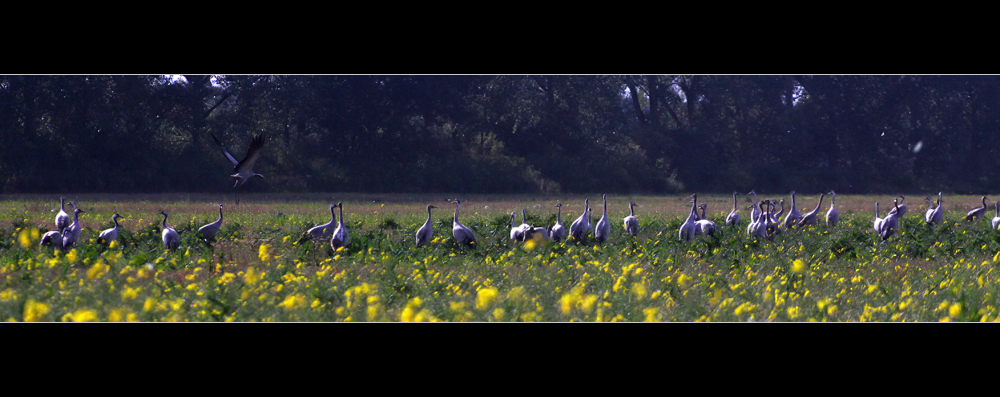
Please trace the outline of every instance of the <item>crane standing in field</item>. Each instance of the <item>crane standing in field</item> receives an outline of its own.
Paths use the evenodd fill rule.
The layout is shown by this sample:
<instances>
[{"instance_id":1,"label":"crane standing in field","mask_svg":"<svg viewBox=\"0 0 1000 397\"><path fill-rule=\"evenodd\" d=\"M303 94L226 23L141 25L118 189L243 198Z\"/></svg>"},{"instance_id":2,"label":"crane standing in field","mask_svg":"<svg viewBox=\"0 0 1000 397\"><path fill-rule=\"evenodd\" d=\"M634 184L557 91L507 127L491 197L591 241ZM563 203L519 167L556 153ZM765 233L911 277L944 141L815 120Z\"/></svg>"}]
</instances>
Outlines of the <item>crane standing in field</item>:
<instances>
[{"instance_id":1,"label":"crane standing in field","mask_svg":"<svg viewBox=\"0 0 1000 397\"><path fill-rule=\"evenodd\" d=\"M998 202L995 202L995 207L996 213L995 217L991 220L991 225L995 232L996 231L1000 228L1000 201L996 201Z\"/></svg>"},{"instance_id":2,"label":"crane standing in field","mask_svg":"<svg viewBox=\"0 0 1000 397\"><path fill-rule=\"evenodd\" d=\"M431 214L431 209L438 208L433 205L427 205L427 219L421 228L417 231L416 236L416 246L419 247L430 242L433 238L433 232Z\"/></svg>"},{"instance_id":3,"label":"crane standing in field","mask_svg":"<svg viewBox=\"0 0 1000 397\"><path fill-rule=\"evenodd\" d=\"M986 203L987 197L983 195L982 200L982 207L974 209L968 212L965 218L966 221L975 221L984 217L987 207Z\"/></svg>"},{"instance_id":4,"label":"crane standing in field","mask_svg":"<svg viewBox=\"0 0 1000 397\"><path fill-rule=\"evenodd\" d=\"M574 239L578 241L582 239L587 231L591 230L589 218L588 220L589 199L585 199L585 207L583 213L571 224L570 229L570 234Z\"/></svg>"},{"instance_id":5,"label":"crane standing in field","mask_svg":"<svg viewBox=\"0 0 1000 397\"><path fill-rule=\"evenodd\" d=\"M688 216L684 222L680 227L678 233L680 240L689 241L694 238L696 225L697 213L697 195L693 194L691 202L692 206Z\"/></svg>"},{"instance_id":6,"label":"crane standing in field","mask_svg":"<svg viewBox=\"0 0 1000 397\"><path fill-rule=\"evenodd\" d=\"M453 223L453 235L456 241L460 245L466 245L473 246L476 242L475 235L470 229L459 222L459 218L460 200L454 200L456 207Z\"/></svg>"},{"instance_id":7,"label":"crane standing in field","mask_svg":"<svg viewBox=\"0 0 1000 397\"><path fill-rule=\"evenodd\" d=\"M62 232L62 247L66 249L74 245L79 239L82 230L82 226L79 221L78 217L80 213L84 213L84 211L78 208L74 209L73 223Z\"/></svg>"},{"instance_id":8,"label":"crane standing in field","mask_svg":"<svg viewBox=\"0 0 1000 397\"><path fill-rule=\"evenodd\" d=\"M879 202L876 202L875 209L875 218L873 223L873 227L877 233L881 235L882 225L884 221L884 219L879 217Z\"/></svg>"},{"instance_id":9,"label":"crane standing in field","mask_svg":"<svg viewBox=\"0 0 1000 397\"><path fill-rule=\"evenodd\" d=\"M321 238L323 239L331 237L337 221L335 210L338 206L332 203L329 207L331 214L331 221L325 224L319 225L309 229L303 238ZM304 242L306 240L300 240L300 242Z\"/></svg>"},{"instance_id":10,"label":"crane standing in field","mask_svg":"<svg viewBox=\"0 0 1000 397\"><path fill-rule=\"evenodd\" d=\"M521 226L516 224L516 212L512 211L510 214L511 222L510 239L512 242L521 241L523 240L523 235L524 231Z\"/></svg>"},{"instance_id":11,"label":"crane standing in field","mask_svg":"<svg viewBox=\"0 0 1000 397\"><path fill-rule=\"evenodd\" d=\"M246 155L242 161L237 161L224 147L221 141L213 134L211 134L216 144L223 153L234 165L234 173L229 177L237 180L234 185L234 191L236 204L239 204L239 200L237 188L245 183L250 179L254 177L259 177L264 180L264 176L253 172L252 167L259 157L265 142L265 135L255 135L252 139Z\"/></svg>"},{"instance_id":12,"label":"crane standing in field","mask_svg":"<svg viewBox=\"0 0 1000 397\"><path fill-rule=\"evenodd\" d=\"M557 208L557 218L556 225L552 226L550 234L553 241L559 242L565 238L565 228L561 221L561 202L554 206Z\"/></svg>"},{"instance_id":13,"label":"crane standing in field","mask_svg":"<svg viewBox=\"0 0 1000 397\"><path fill-rule=\"evenodd\" d=\"M817 215L821 207L823 199L825 194L821 193L817 206L811 211L803 216L800 222L801 225L815 225L817 222Z\"/></svg>"},{"instance_id":14,"label":"crane standing in field","mask_svg":"<svg viewBox=\"0 0 1000 397\"><path fill-rule=\"evenodd\" d=\"M798 210L796 206L795 191L790 192L791 200L791 209L785 218L781 225L781 228L786 230L791 228L796 225L801 221L802 217Z\"/></svg>"},{"instance_id":15,"label":"crane standing in field","mask_svg":"<svg viewBox=\"0 0 1000 397\"><path fill-rule=\"evenodd\" d=\"M733 191L733 202L734 202L732 211L727 215L726 221L726 225L734 227L738 227L740 219L740 215L739 211L737 207L737 192Z\"/></svg>"},{"instance_id":16,"label":"crane standing in field","mask_svg":"<svg viewBox=\"0 0 1000 397\"><path fill-rule=\"evenodd\" d=\"M943 222L942 199L942 193L944 192L939 192L937 203L937 206L933 210L929 209L926 215L926 222L929 224L939 224Z\"/></svg>"},{"instance_id":17,"label":"crane standing in field","mask_svg":"<svg viewBox=\"0 0 1000 397\"><path fill-rule=\"evenodd\" d=\"M630 200L630 215L624 218L624 227L627 233L632 236L636 236L638 233L638 220L634 213L634 209L635 203Z\"/></svg>"},{"instance_id":18,"label":"crane standing in field","mask_svg":"<svg viewBox=\"0 0 1000 397\"><path fill-rule=\"evenodd\" d=\"M121 218L119 214L115 213L112 217L112 221L114 224L114 228L107 229L101 232L97 240L98 244L99 243L109 244L117 239L118 230L120 226L118 222L118 218Z\"/></svg>"},{"instance_id":19,"label":"crane standing in field","mask_svg":"<svg viewBox=\"0 0 1000 397\"><path fill-rule=\"evenodd\" d=\"M62 233L64 229L70 225L70 219L68 213L65 212L65 197L61 197L61 204L59 213L57 215L55 220L57 228L60 234Z\"/></svg>"},{"instance_id":20,"label":"crane standing in field","mask_svg":"<svg viewBox=\"0 0 1000 397\"><path fill-rule=\"evenodd\" d=\"M219 204L219 217L217 221L207 224L198 229L198 233L202 238L204 242L208 245L214 238L219 231L220 231L223 220L223 204Z\"/></svg>"},{"instance_id":21,"label":"crane standing in field","mask_svg":"<svg viewBox=\"0 0 1000 397\"><path fill-rule=\"evenodd\" d=\"M883 242L893 235L897 226L899 217L902 212L899 208L896 198L894 198L894 206L896 212L890 211L881 223L879 233L883 241Z\"/></svg>"},{"instance_id":22,"label":"crane standing in field","mask_svg":"<svg viewBox=\"0 0 1000 397\"><path fill-rule=\"evenodd\" d=\"M344 222L343 207L342 201L337 204L340 210L340 217L339 224L335 231L333 232L333 236L331 240L331 245L334 250L344 247L349 243L349 234L346 226Z\"/></svg>"},{"instance_id":23,"label":"crane standing in field","mask_svg":"<svg viewBox=\"0 0 1000 397\"><path fill-rule=\"evenodd\" d=\"M610 234L610 223L608 219L607 208L607 196L608 195L604 194L604 204L603 215L597 223L596 227L594 232L595 238L600 244L607 240Z\"/></svg>"},{"instance_id":24,"label":"crane standing in field","mask_svg":"<svg viewBox=\"0 0 1000 397\"><path fill-rule=\"evenodd\" d=\"M701 218L697 221L695 225L696 229L700 231L702 235L715 237L714 236L716 229L715 223L707 219L706 212L707 204L702 203L700 207L702 211Z\"/></svg>"},{"instance_id":25,"label":"crane standing in field","mask_svg":"<svg viewBox=\"0 0 1000 397\"><path fill-rule=\"evenodd\" d=\"M832 195L832 200L831 205L829 209L826 214L826 221L828 225L832 227L837 225L839 221L839 213L837 209L836 210L836 205L835 201L836 197L835 192L831 190L830 194Z\"/></svg>"},{"instance_id":26,"label":"crane standing in field","mask_svg":"<svg viewBox=\"0 0 1000 397\"><path fill-rule=\"evenodd\" d=\"M167 220L169 215L167 211L161 210L160 214L164 216L162 223L162 240L167 249L171 251L175 251L179 246L180 242L179 234L174 228L167 225Z\"/></svg>"}]
</instances>

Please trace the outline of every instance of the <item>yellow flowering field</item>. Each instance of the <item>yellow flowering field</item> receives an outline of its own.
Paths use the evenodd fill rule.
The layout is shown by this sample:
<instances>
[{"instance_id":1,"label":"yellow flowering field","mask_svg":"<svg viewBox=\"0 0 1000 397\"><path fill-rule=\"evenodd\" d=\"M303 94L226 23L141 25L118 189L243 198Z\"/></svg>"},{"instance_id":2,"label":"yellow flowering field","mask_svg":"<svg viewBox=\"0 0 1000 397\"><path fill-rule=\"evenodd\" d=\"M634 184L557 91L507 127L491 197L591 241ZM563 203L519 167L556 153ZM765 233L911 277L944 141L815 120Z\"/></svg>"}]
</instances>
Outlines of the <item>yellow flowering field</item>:
<instances>
[{"instance_id":1,"label":"yellow flowering field","mask_svg":"<svg viewBox=\"0 0 1000 397\"><path fill-rule=\"evenodd\" d=\"M546 226L554 223L556 198L481 196L463 202L459 220L477 235L475 248L457 246L451 233L454 205L439 197L354 195L342 200L351 243L335 252L328 241L304 238L305 230L330 221L329 203L313 198L268 197L225 206L225 219L217 239L209 245L196 237L197 228L218 218L218 203L172 197L168 200L146 201L135 198L77 199L84 228L80 241L69 251L39 246L41 235L53 228L59 200L32 198L0 201L0 321L193 321L584 322L953 321L994 321L1000 319L995 269L1000 258L1000 234L985 221L964 222L962 206L949 207L943 225L928 226L922 219L927 206L914 199L896 234L884 244L872 229L873 209L861 208L874 197L837 196L842 222L834 228L823 224L787 230L772 241L746 237L747 211L739 229L725 228L723 220L732 206L731 196L709 196L709 218L719 226L717 235L684 242L676 234L687 213L683 197L609 197L610 239L598 244L590 234L580 242L510 241L510 213L527 209L529 224ZM181 233L180 249L168 252L161 241L161 208L171 212L167 223ZM434 237L430 244L415 248L414 235L427 218L426 204L439 206L432 214ZM99 231L109 228L112 213L124 216L118 239L107 246L96 241ZM622 224L630 200L636 202L640 228L636 238L625 234ZM567 226L581 214L583 196L563 200L562 222ZM603 213L595 197L590 197L594 225ZM950 202L972 203L976 197L955 197Z\"/></svg>"}]
</instances>

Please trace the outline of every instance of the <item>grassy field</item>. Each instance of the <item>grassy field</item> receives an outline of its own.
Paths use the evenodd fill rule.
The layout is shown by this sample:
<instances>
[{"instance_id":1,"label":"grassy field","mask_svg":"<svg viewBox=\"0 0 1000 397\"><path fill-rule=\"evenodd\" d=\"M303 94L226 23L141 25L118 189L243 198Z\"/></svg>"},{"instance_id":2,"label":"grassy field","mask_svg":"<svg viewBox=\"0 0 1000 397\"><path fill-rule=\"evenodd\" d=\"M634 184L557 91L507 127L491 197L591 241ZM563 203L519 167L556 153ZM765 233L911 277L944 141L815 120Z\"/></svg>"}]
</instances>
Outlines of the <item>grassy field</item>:
<instances>
[{"instance_id":1,"label":"grassy field","mask_svg":"<svg viewBox=\"0 0 1000 397\"><path fill-rule=\"evenodd\" d=\"M589 237L581 242L516 244L509 241L510 213L527 209L529 224L554 224L556 202L563 202L563 223L568 226L581 212L585 198L590 198L594 224L603 215L600 195L577 196L463 195L460 221L475 232L479 243L473 250L457 246L451 235L454 195L313 194L309 195L245 195L240 206L218 195L72 195L81 209L82 242L68 252L38 246L40 234L52 229L60 201L54 196L0 196L0 320L21 321L992 321L998 318L996 276L992 275L1000 247L1000 239L987 221L995 215L991 204L985 221L964 222L965 212L981 205L977 196L944 196L945 224L931 227L922 222L926 204L922 196L907 196L908 213L901 220L898 233L883 244L872 229L875 201L882 203L882 217L893 202L891 196L837 196L842 223L833 229L823 224L786 231L771 241L746 238L748 195L738 196L743 221L738 231L722 227L733 202L731 196L698 196L721 231L716 238L700 237L691 242L678 241L677 230L690 207L686 196L613 196L607 201L613 236L602 245ZM304 230L330 221L329 204L342 200L351 243L336 253L326 241L301 240ZM195 237L196 228L217 219L219 199L225 203L225 220L218 240L210 247ZM414 234L426 218L426 204L440 206L433 214L435 241L427 247L414 248ZM170 212L169 224L181 232L182 245L175 253L163 249L159 210ZM119 241L109 247L94 242L101 229L110 228L113 212L124 216ZM625 235L620 223L634 200L641 231L636 238ZM797 208L804 213L815 207L819 195L797 196ZM827 195L820 212L825 213L831 201ZM777 199L789 196L761 195L760 199Z\"/></svg>"}]
</instances>

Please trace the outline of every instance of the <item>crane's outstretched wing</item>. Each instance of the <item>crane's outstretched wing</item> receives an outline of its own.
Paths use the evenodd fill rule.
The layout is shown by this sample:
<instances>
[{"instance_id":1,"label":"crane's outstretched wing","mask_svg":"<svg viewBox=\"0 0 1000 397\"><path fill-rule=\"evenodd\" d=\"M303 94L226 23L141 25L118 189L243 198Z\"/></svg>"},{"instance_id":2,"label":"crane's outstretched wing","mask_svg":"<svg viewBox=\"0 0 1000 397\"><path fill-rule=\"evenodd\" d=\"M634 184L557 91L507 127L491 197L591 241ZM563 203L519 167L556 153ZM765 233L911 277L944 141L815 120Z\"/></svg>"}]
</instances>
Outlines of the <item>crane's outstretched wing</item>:
<instances>
[{"instance_id":1,"label":"crane's outstretched wing","mask_svg":"<svg viewBox=\"0 0 1000 397\"><path fill-rule=\"evenodd\" d=\"M220 140L213 134L212 135L212 136L214 140L217 145L221 150L226 157L232 162L234 166L238 166L239 162L226 150Z\"/></svg>"},{"instance_id":2,"label":"crane's outstretched wing","mask_svg":"<svg viewBox=\"0 0 1000 397\"><path fill-rule=\"evenodd\" d=\"M245 158L236 165L235 171L238 173L251 170L255 162L259 157L265 141L264 135L257 135L252 139Z\"/></svg>"}]
</instances>

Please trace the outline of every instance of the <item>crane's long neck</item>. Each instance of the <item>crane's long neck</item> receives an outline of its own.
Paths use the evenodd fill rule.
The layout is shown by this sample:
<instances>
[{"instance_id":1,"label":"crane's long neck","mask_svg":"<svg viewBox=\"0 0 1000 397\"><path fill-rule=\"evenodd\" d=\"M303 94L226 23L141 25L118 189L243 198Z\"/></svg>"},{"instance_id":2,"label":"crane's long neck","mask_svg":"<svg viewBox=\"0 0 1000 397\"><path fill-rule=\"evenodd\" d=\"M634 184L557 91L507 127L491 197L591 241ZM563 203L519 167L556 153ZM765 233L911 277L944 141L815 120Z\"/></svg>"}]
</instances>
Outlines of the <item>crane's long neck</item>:
<instances>
[{"instance_id":1,"label":"crane's long neck","mask_svg":"<svg viewBox=\"0 0 1000 397\"><path fill-rule=\"evenodd\" d=\"M879 203L876 203L875 212L875 217L878 218L879 218Z\"/></svg>"},{"instance_id":2,"label":"crane's long neck","mask_svg":"<svg viewBox=\"0 0 1000 397\"><path fill-rule=\"evenodd\" d=\"M630 216L633 216L634 218L634 203L631 203L630 201Z\"/></svg>"},{"instance_id":3,"label":"crane's long neck","mask_svg":"<svg viewBox=\"0 0 1000 397\"><path fill-rule=\"evenodd\" d=\"M733 207L733 211L737 211L737 198L735 192L733 195L733 200L734 202Z\"/></svg>"},{"instance_id":4,"label":"crane's long neck","mask_svg":"<svg viewBox=\"0 0 1000 397\"><path fill-rule=\"evenodd\" d=\"M340 211L340 225L344 225L344 220L342 204L338 206L340 208L339 213Z\"/></svg>"},{"instance_id":5,"label":"crane's long neck","mask_svg":"<svg viewBox=\"0 0 1000 397\"><path fill-rule=\"evenodd\" d=\"M119 224L117 220L118 217L114 216L113 217L112 219L115 225L115 229L119 228Z\"/></svg>"},{"instance_id":6,"label":"crane's long neck","mask_svg":"<svg viewBox=\"0 0 1000 397\"><path fill-rule=\"evenodd\" d=\"M604 202L603 217L606 218L607 218L607 207L606 194L604 197Z\"/></svg>"},{"instance_id":7,"label":"crane's long neck","mask_svg":"<svg viewBox=\"0 0 1000 397\"><path fill-rule=\"evenodd\" d=\"M337 206L333 205L331 205L330 209L332 217L330 224L334 224L337 223L337 218L335 210Z\"/></svg>"},{"instance_id":8,"label":"crane's long neck","mask_svg":"<svg viewBox=\"0 0 1000 397\"><path fill-rule=\"evenodd\" d=\"M431 209L433 209L429 207L427 210L428 212L428 217L426 222L429 224L430 222L431 224L431 218L432 220L431 213Z\"/></svg>"},{"instance_id":9,"label":"crane's long neck","mask_svg":"<svg viewBox=\"0 0 1000 397\"><path fill-rule=\"evenodd\" d=\"M460 203L456 201L456 208L453 221L454 223L458 223L459 221L459 215Z\"/></svg>"},{"instance_id":10,"label":"crane's long neck","mask_svg":"<svg viewBox=\"0 0 1000 397\"><path fill-rule=\"evenodd\" d=\"M701 218L703 219L707 219L706 216L706 206L703 206L702 209Z\"/></svg>"},{"instance_id":11,"label":"crane's long neck","mask_svg":"<svg viewBox=\"0 0 1000 397\"><path fill-rule=\"evenodd\" d=\"M517 227L516 222L516 213L512 212L511 215L511 226L512 228L516 228Z\"/></svg>"},{"instance_id":12,"label":"crane's long neck","mask_svg":"<svg viewBox=\"0 0 1000 397\"><path fill-rule=\"evenodd\" d=\"M65 197L61 198L61 211L65 212L65 207L64 209L65 203Z\"/></svg>"},{"instance_id":13,"label":"crane's long neck","mask_svg":"<svg viewBox=\"0 0 1000 397\"><path fill-rule=\"evenodd\" d=\"M223 219L223 213L222 206L220 206L219 210L220 216L219 221L221 222Z\"/></svg>"},{"instance_id":14,"label":"crane's long neck","mask_svg":"<svg viewBox=\"0 0 1000 397\"><path fill-rule=\"evenodd\" d=\"M832 199L831 208L834 207L835 207L835 199L836 197L835 193L831 192L832 196Z\"/></svg>"},{"instance_id":15,"label":"crane's long neck","mask_svg":"<svg viewBox=\"0 0 1000 397\"><path fill-rule=\"evenodd\" d=\"M816 207L813 211L818 211L821 206L824 196L824 194L821 194L819 201Z\"/></svg>"},{"instance_id":16,"label":"crane's long neck","mask_svg":"<svg viewBox=\"0 0 1000 397\"><path fill-rule=\"evenodd\" d=\"M561 223L561 206L558 206L557 209L557 223Z\"/></svg>"},{"instance_id":17,"label":"crane's long neck","mask_svg":"<svg viewBox=\"0 0 1000 397\"><path fill-rule=\"evenodd\" d=\"M526 209L523 209L522 212L522 224L526 224Z\"/></svg>"},{"instance_id":18,"label":"crane's long neck","mask_svg":"<svg viewBox=\"0 0 1000 397\"><path fill-rule=\"evenodd\" d=\"M165 229L167 228L167 222L168 214L165 213L163 214L164 218L162 222L162 228Z\"/></svg>"}]
</instances>

